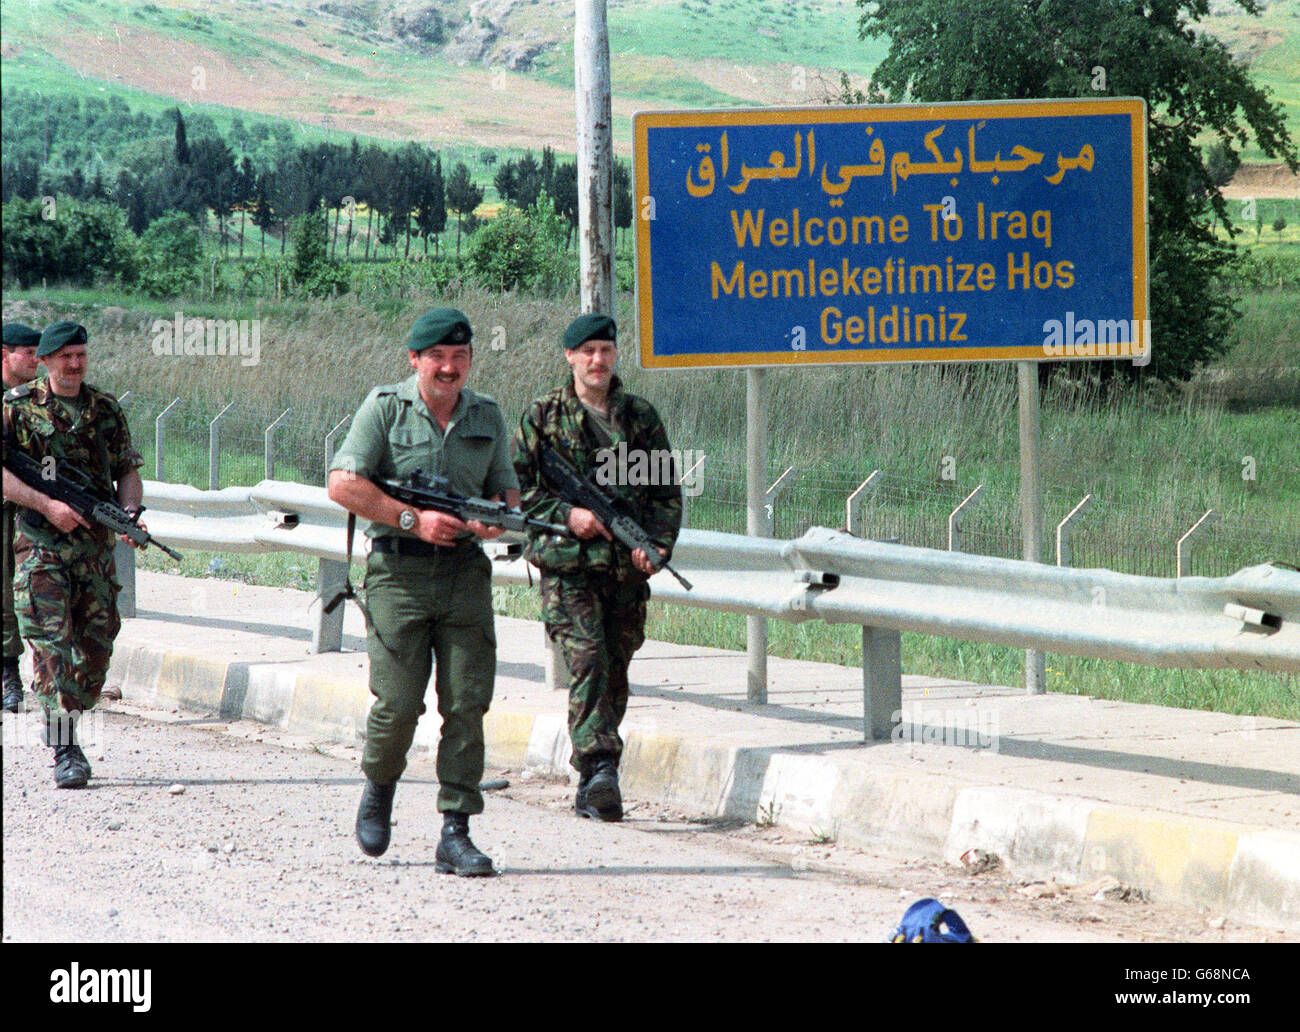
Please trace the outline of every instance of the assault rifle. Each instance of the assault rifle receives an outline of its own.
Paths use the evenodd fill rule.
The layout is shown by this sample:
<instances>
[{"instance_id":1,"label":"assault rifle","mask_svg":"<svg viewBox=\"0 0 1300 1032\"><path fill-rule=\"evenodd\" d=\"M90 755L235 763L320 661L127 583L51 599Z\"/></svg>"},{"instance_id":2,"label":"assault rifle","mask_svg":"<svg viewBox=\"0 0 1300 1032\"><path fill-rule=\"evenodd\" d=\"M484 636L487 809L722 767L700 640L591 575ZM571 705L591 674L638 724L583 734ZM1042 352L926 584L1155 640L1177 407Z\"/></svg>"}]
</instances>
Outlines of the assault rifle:
<instances>
[{"instance_id":1,"label":"assault rifle","mask_svg":"<svg viewBox=\"0 0 1300 1032\"><path fill-rule=\"evenodd\" d=\"M551 481L561 498L572 505L588 509L596 515L614 537L632 551L642 549L653 570L666 569L689 591L693 586L665 561L645 530L631 517L621 510L623 503L583 477L575 468L551 448L543 448L541 455L542 473Z\"/></svg>"},{"instance_id":2,"label":"assault rifle","mask_svg":"<svg viewBox=\"0 0 1300 1032\"><path fill-rule=\"evenodd\" d=\"M476 520L486 525L516 532L532 531L550 535L573 537L572 532L565 526L534 519L518 509L510 508L503 502L469 497L459 494L453 490L448 479L440 476L426 477L421 470L417 470L405 480L370 478L384 493L417 509L437 511L455 516L465 522Z\"/></svg>"},{"instance_id":3,"label":"assault rifle","mask_svg":"<svg viewBox=\"0 0 1300 1032\"><path fill-rule=\"evenodd\" d=\"M178 562L182 560L182 555L154 538L137 523L144 510L143 505L133 514L128 513L118 502L76 467L64 461L55 461L55 477L50 478L44 473L43 465L6 442L3 465L21 481L41 493L66 504L84 518L95 521L142 547L152 544ZM31 510L29 518L44 520L42 515Z\"/></svg>"}]
</instances>

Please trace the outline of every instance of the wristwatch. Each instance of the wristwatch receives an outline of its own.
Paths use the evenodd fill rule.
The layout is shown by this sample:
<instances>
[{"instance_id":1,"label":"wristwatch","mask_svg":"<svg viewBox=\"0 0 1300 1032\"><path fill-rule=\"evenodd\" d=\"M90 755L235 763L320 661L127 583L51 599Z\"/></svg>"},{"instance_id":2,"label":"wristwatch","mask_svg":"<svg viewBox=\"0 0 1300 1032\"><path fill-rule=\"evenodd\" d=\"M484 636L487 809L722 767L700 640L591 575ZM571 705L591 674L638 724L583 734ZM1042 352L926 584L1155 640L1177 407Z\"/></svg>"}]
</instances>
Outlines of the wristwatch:
<instances>
[{"instance_id":1,"label":"wristwatch","mask_svg":"<svg viewBox=\"0 0 1300 1032\"><path fill-rule=\"evenodd\" d=\"M417 521L416 513L412 509L406 508L399 514L398 525L403 531L411 532L414 528Z\"/></svg>"}]
</instances>

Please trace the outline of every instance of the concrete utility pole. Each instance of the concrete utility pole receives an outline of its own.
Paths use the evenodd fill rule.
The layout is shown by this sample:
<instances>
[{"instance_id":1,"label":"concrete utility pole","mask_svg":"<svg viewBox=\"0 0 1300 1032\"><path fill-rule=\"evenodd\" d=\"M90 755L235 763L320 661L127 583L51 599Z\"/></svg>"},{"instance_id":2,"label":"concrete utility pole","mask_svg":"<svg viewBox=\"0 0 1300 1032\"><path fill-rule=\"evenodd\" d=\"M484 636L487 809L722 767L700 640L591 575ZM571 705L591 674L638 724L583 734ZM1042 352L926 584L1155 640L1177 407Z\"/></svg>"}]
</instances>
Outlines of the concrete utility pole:
<instances>
[{"instance_id":1,"label":"concrete utility pole","mask_svg":"<svg viewBox=\"0 0 1300 1032\"><path fill-rule=\"evenodd\" d=\"M575 23L575 76L581 305L584 313L596 311L615 315L612 191L612 129L609 46L605 0L576 0Z\"/></svg>"},{"instance_id":2,"label":"concrete utility pole","mask_svg":"<svg viewBox=\"0 0 1300 1032\"><path fill-rule=\"evenodd\" d=\"M615 317L612 187L612 127L609 47L605 0L575 0L575 85L581 308L583 313L601 312ZM548 638L547 686L554 690L568 690L568 672L561 649Z\"/></svg>"}]
</instances>

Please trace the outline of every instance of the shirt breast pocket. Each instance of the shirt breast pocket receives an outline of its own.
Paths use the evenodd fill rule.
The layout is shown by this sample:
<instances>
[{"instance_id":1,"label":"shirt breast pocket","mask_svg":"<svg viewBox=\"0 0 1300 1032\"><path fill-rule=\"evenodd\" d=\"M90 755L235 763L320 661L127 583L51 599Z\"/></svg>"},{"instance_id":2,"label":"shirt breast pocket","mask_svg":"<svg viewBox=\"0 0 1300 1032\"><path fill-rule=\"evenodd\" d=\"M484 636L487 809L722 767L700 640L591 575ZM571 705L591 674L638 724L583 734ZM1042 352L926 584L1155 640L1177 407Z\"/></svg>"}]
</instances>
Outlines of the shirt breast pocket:
<instances>
[{"instance_id":1,"label":"shirt breast pocket","mask_svg":"<svg viewBox=\"0 0 1300 1032\"><path fill-rule=\"evenodd\" d=\"M466 485L466 490L472 490L473 495L481 495L490 469L494 451L494 439L491 435L468 434L459 436L455 456L449 456L449 467L454 465L456 470L449 469L455 480Z\"/></svg>"},{"instance_id":2,"label":"shirt breast pocket","mask_svg":"<svg viewBox=\"0 0 1300 1032\"><path fill-rule=\"evenodd\" d=\"M390 457L393 467L393 475L395 479L405 479L418 470L429 476L438 475L440 451L431 436L406 432L390 435L389 444Z\"/></svg>"}]
</instances>

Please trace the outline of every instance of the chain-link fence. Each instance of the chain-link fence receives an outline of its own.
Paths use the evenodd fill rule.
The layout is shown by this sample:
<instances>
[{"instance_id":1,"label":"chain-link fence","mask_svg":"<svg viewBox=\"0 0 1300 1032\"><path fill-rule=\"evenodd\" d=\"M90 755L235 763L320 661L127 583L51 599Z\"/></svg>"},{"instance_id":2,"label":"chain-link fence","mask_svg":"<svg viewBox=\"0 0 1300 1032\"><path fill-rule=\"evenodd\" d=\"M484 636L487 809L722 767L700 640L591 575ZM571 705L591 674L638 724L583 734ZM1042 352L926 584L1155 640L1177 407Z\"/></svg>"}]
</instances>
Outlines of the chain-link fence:
<instances>
[{"instance_id":1,"label":"chain-link fence","mask_svg":"<svg viewBox=\"0 0 1300 1032\"><path fill-rule=\"evenodd\" d=\"M132 394L124 396L135 445L145 459L145 477L206 488L252 484L267 478L324 486L329 459L346 433L352 413L327 411L297 412L245 399L220 407ZM956 516L952 546L969 553L1014 558L1022 556L1019 498L1015 484L981 484L959 480L920 480L888 471L856 502L856 531L860 536L922 547L948 549L953 513L977 486L983 489ZM1069 565L1164 577L1177 574L1176 545L1205 511L1144 511L1123 507L1103 497L1093 497L1091 507L1071 526ZM1300 528L1221 512L1202 534L1185 544L1188 573L1205 576L1223 576L1265 561L1300 564ZM809 470L792 469L771 501L770 520L776 538L797 537L813 525L849 530L848 500L870 474L820 466ZM746 530L746 479L744 465L707 458L694 475L700 478L687 492L687 521L692 528L742 533ZM1043 560L1055 561L1055 527L1081 499L1047 490L1043 502ZM764 488L784 471L774 469Z\"/></svg>"}]
</instances>

